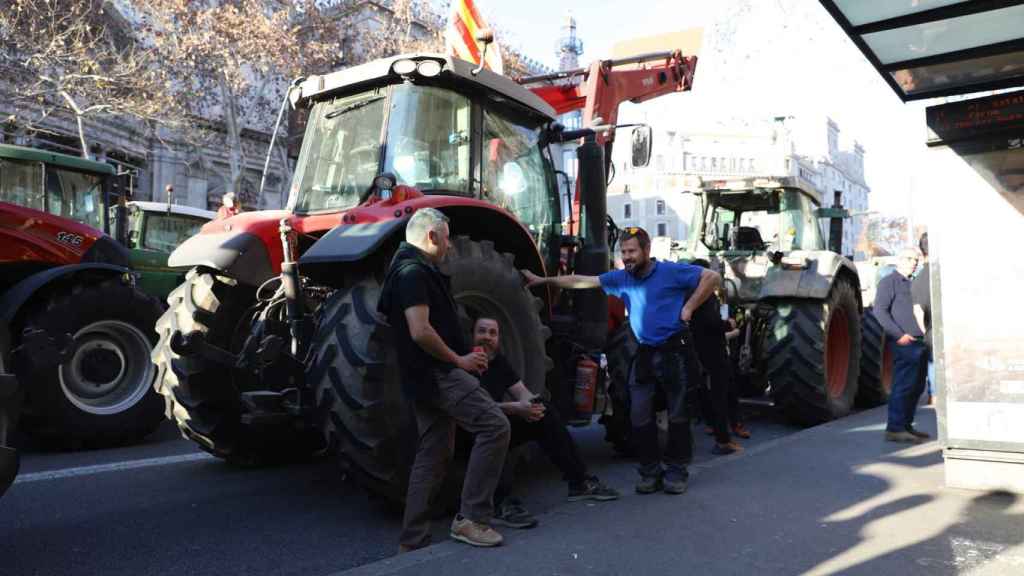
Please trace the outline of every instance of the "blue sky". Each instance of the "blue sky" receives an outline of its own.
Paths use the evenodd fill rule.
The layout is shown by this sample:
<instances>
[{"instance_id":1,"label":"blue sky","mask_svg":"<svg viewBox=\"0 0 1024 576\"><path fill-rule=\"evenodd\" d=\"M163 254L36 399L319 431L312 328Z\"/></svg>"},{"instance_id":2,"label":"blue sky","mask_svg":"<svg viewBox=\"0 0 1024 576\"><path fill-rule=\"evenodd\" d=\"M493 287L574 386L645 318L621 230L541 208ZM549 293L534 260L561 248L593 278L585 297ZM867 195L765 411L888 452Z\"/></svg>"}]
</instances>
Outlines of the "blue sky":
<instances>
[{"instance_id":1,"label":"blue sky","mask_svg":"<svg viewBox=\"0 0 1024 576\"><path fill-rule=\"evenodd\" d=\"M709 118L769 118L780 115L827 115L837 121L847 144L855 138L865 146L867 180L872 189L870 208L896 214L923 215L927 197L916 175L925 159L923 104L903 104L835 24L816 0L634 0L627 2L620 0L476 0L478 9L503 35L497 39L552 67L556 65L555 47L567 14L571 9L585 48L581 64L609 55L614 42L634 37L677 31L696 26L705 27L705 36L693 93L660 98L642 106L656 106L675 122L683 124Z\"/></svg>"}]
</instances>

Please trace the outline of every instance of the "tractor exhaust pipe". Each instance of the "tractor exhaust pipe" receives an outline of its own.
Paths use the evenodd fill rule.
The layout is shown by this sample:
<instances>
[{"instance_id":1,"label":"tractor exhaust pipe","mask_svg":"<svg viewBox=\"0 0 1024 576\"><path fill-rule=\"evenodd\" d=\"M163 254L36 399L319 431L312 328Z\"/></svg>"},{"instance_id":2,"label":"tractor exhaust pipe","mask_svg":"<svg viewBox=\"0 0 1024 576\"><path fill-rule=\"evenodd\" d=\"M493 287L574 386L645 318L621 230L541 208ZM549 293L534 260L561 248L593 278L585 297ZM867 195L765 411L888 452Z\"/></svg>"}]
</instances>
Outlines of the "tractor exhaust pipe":
<instances>
[{"instance_id":1,"label":"tractor exhaust pipe","mask_svg":"<svg viewBox=\"0 0 1024 576\"><path fill-rule=\"evenodd\" d=\"M579 255L577 273L583 275L599 275L609 270L609 249L607 241L607 203L604 149L596 141L592 132L576 150L579 161L579 187L586 228L583 232L583 247ZM604 346L607 336L608 303L605 294L599 290L584 290L575 297L575 314L579 320L578 340L589 348L598 349Z\"/></svg>"}]
</instances>

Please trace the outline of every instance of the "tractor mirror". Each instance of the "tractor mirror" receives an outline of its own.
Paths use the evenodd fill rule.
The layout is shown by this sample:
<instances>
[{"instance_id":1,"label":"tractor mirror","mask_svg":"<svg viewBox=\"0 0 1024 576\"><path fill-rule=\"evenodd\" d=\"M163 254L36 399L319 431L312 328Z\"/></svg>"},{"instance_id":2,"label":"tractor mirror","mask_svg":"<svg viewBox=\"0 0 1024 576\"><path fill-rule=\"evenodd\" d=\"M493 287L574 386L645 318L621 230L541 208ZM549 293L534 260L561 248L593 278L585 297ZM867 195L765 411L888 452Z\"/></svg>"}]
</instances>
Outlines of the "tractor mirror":
<instances>
[{"instance_id":1,"label":"tractor mirror","mask_svg":"<svg viewBox=\"0 0 1024 576\"><path fill-rule=\"evenodd\" d=\"M632 167L643 167L649 164L652 147L652 130L650 126L644 125L633 127L632 134Z\"/></svg>"}]
</instances>

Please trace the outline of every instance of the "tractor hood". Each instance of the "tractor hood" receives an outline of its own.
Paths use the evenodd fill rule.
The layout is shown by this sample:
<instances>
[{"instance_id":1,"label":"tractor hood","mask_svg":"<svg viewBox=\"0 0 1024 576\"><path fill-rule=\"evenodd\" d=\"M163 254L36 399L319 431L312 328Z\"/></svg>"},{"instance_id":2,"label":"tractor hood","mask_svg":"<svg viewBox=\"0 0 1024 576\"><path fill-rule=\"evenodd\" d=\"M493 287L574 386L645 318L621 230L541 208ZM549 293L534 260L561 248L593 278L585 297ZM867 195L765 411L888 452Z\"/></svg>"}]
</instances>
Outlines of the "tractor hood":
<instances>
[{"instance_id":1,"label":"tractor hood","mask_svg":"<svg viewBox=\"0 0 1024 576\"><path fill-rule=\"evenodd\" d=\"M829 251L793 251L775 262L766 254L736 254L722 253L712 258L720 264L729 299L740 305L773 298L798 298L821 299L827 296L834 280L840 270L845 268L856 277L856 271L846 259Z\"/></svg>"}]
</instances>

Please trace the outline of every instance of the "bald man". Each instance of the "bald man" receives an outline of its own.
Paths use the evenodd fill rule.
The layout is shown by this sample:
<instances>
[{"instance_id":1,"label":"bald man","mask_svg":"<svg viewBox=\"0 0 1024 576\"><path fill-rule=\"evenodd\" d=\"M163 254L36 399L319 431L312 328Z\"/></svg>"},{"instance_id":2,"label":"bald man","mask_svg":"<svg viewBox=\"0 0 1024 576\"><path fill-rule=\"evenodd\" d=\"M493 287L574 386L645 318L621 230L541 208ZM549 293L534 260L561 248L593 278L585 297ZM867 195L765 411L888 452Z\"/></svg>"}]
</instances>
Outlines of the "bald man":
<instances>
[{"instance_id":1,"label":"bald man","mask_svg":"<svg viewBox=\"0 0 1024 576\"><path fill-rule=\"evenodd\" d=\"M888 421L885 436L886 440L896 442L921 443L930 438L927 433L916 430L913 425L918 400L925 388L928 354L923 331L915 315L911 279L921 258L915 249L907 249L900 252L896 270L879 282L873 307L873 312L886 334L894 357L894 373L888 408Z\"/></svg>"}]
</instances>

